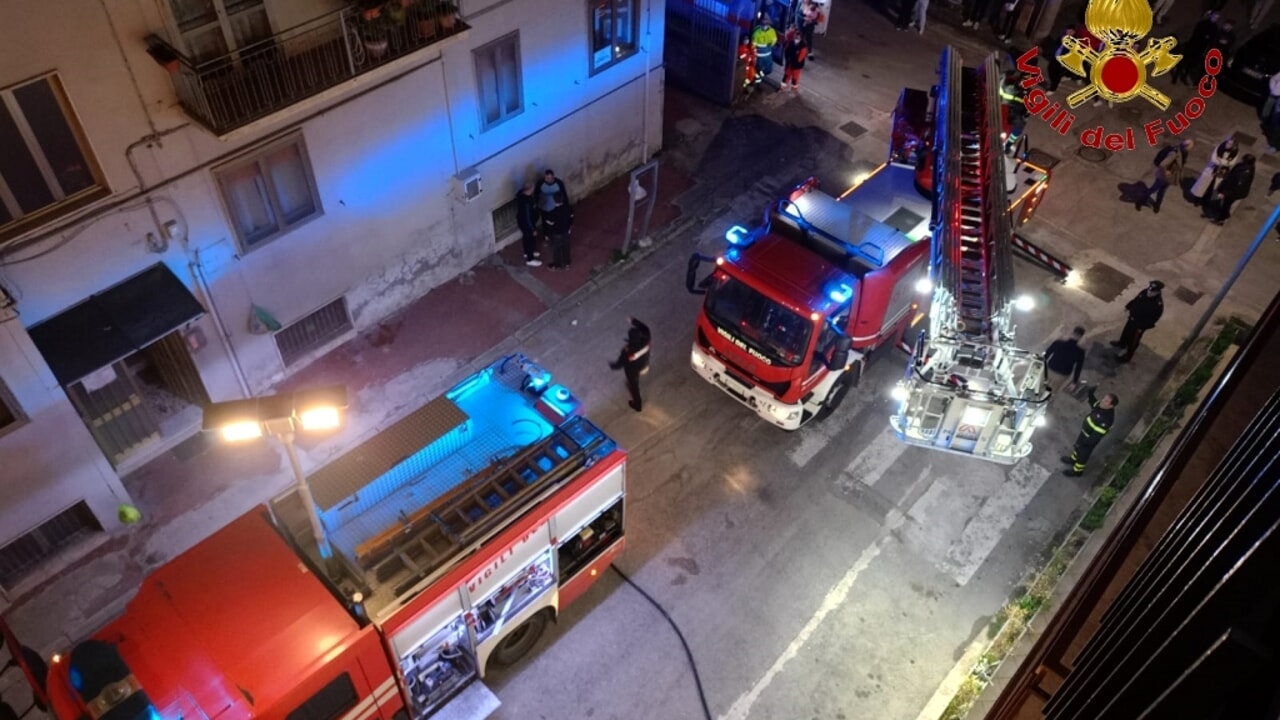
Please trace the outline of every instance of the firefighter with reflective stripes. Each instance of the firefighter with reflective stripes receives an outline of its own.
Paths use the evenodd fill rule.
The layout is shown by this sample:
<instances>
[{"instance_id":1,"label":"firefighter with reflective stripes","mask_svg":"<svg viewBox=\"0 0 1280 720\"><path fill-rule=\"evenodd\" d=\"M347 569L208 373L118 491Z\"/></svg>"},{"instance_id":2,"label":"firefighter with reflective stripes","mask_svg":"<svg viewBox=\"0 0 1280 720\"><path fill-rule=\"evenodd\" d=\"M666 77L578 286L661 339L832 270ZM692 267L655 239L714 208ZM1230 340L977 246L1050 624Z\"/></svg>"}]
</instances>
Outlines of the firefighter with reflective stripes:
<instances>
[{"instance_id":1,"label":"firefighter with reflective stripes","mask_svg":"<svg viewBox=\"0 0 1280 720\"><path fill-rule=\"evenodd\" d=\"M1115 408L1118 404L1118 397L1112 393L1106 393L1100 400L1096 397L1094 391L1090 389L1088 397L1091 407L1091 411L1084 421L1070 456L1062 456L1060 460L1072 466L1063 473L1070 477L1082 476L1088 460L1093 451L1114 424L1115 416Z\"/></svg>"},{"instance_id":2,"label":"firefighter with reflective stripes","mask_svg":"<svg viewBox=\"0 0 1280 720\"><path fill-rule=\"evenodd\" d=\"M635 318L629 317L630 326L626 341L615 361L610 363L610 368L614 370L623 370L630 399L628 405L637 412L641 412L642 406L639 381L640 377L648 372L651 334L647 325Z\"/></svg>"},{"instance_id":3,"label":"firefighter with reflective stripes","mask_svg":"<svg viewBox=\"0 0 1280 720\"><path fill-rule=\"evenodd\" d=\"M758 76L756 64L756 52L752 42L750 34L744 33L741 37L741 42L739 46L738 60L743 73L743 88L748 91L758 80Z\"/></svg>"}]
</instances>

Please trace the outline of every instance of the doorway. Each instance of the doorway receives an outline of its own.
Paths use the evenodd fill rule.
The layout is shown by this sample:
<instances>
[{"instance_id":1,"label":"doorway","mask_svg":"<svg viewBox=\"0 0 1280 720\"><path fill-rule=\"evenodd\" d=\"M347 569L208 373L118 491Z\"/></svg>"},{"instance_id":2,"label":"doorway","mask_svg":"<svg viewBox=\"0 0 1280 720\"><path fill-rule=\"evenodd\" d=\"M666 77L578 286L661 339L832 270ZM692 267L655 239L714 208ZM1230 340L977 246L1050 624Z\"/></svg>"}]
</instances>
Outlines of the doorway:
<instances>
[{"instance_id":1,"label":"doorway","mask_svg":"<svg viewBox=\"0 0 1280 720\"><path fill-rule=\"evenodd\" d=\"M145 448L165 439L183 436L201 420L201 408L210 399L180 332L173 331L140 350L93 372L65 387L69 398L101 449L114 466L118 468Z\"/></svg>"}]
</instances>

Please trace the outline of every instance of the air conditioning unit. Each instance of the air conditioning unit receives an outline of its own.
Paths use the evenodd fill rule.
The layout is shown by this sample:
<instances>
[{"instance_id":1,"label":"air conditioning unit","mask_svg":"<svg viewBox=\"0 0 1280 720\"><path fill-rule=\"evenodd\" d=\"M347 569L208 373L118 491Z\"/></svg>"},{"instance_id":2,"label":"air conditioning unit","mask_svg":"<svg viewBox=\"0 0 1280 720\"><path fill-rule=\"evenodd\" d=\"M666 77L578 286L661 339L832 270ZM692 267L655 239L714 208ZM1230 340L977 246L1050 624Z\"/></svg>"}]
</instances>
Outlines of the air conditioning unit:
<instances>
[{"instance_id":1,"label":"air conditioning unit","mask_svg":"<svg viewBox=\"0 0 1280 720\"><path fill-rule=\"evenodd\" d=\"M480 196L483 192L482 179L479 171L475 168L468 168L455 175L453 179L456 184L458 196L465 202L471 202Z\"/></svg>"}]
</instances>

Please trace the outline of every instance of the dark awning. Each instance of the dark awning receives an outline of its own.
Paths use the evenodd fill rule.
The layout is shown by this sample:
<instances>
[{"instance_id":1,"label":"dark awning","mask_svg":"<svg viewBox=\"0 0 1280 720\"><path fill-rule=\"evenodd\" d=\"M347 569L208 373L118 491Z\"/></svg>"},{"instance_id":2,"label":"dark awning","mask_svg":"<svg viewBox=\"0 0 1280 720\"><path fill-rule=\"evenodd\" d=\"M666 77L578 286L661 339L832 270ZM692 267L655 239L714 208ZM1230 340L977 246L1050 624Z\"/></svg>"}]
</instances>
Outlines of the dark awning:
<instances>
[{"instance_id":1,"label":"dark awning","mask_svg":"<svg viewBox=\"0 0 1280 720\"><path fill-rule=\"evenodd\" d=\"M177 328L203 314L204 310L194 296L165 264L157 264L82 302L77 305L30 328L28 332L61 385L65 386L146 346Z\"/></svg>"}]
</instances>

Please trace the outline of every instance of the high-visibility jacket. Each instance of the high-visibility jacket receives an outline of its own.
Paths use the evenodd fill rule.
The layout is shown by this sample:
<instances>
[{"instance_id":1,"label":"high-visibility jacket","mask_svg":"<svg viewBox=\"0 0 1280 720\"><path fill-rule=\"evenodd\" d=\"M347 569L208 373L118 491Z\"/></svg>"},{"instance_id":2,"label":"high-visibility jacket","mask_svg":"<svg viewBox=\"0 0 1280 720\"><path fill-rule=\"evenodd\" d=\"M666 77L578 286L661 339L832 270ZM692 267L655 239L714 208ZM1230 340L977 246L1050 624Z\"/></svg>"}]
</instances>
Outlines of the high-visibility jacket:
<instances>
[{"instance_id":1,"label":"high-visibility jacket","mask_svg":"<svg viewBox=\"0 0 1280 720\"><path fill-rule=\"evenodd\" d=\"M1107 433L1113 425L1115 418L1115 407L1102 408L1092 389L1091 388L1088 398L1092 408L1090 414L1085 418L1081 428L1081 436L1078 441L1084 444L1091 445L1098 443Z\"/></svg>"},{"instance_id":2,"label":"high-visibility jacket","mask_svg":"<svg viewBox=\"0 0 1280 720\"><path fill-rule=\"evenodd\" d=\"M766 51L772 52L773 46L777 44L778 38L776 31L770 25L760 25L753 30L752 37L752 42L756 46L758 55Z\"/></svg>"}]
</instances>

